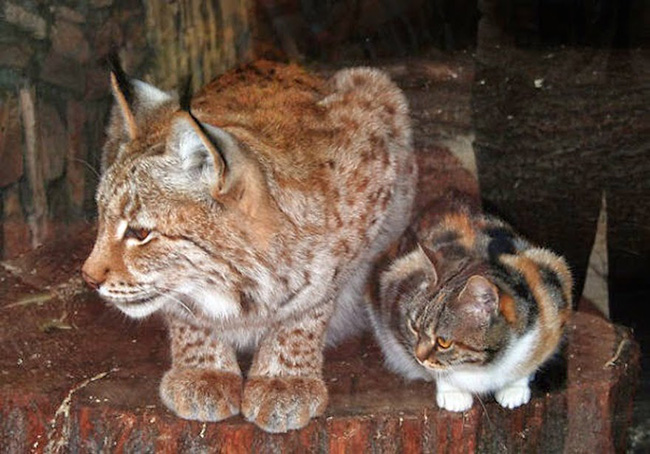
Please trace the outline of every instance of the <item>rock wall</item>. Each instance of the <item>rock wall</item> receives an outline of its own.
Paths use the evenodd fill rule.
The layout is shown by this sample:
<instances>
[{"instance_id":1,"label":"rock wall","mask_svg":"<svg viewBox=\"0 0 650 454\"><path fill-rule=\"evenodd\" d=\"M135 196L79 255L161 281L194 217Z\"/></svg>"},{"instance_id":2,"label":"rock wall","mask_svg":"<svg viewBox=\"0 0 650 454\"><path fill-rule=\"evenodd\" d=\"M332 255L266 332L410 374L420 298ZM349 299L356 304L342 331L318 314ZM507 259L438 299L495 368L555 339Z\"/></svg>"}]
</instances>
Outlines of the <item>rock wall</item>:
<instances>
[{"instance_id":1,"label":"rock wall","mask_svg":"<svg viewBox=\"0 0 650 454\"><path fill-rule=\"evenodd\" d=\"M258 57L266 57L304 61L336 62L413 55L429 46L451 49L473 46L477 7L474 0L424 2L420 0L336 0L328 3L311 0L6 0L0 4L0 259L12 258L55 237L65 236L84 228L85 219L95 216L94 198L100 150L104 140L104 128L111 103L105 59L112 47L117 47L127 72L167 90L175 89L181 80L191 74L194 90L238 63Z\"/></svg>"},{"instance_id":2,"label":"rock wall","mask_svg":"<svg viewBox=\"0 0 650 454\"><path fill-rule=\"evenodd\" d=\"M113 46L118 47L124 65L129 73L168 89L176 88L178 80L191 73L197 86L240 62L251 59L250 2L231 0L210 0L137 1L121 0L37 1L8 0L0 4L0 259L15 256L45 242L50 238L68 234L71 224L83 224L85 218L94 216L94 192L98 178L97 171L106 118L111 103L105 58Z\"/></svg>"}]
</instances>

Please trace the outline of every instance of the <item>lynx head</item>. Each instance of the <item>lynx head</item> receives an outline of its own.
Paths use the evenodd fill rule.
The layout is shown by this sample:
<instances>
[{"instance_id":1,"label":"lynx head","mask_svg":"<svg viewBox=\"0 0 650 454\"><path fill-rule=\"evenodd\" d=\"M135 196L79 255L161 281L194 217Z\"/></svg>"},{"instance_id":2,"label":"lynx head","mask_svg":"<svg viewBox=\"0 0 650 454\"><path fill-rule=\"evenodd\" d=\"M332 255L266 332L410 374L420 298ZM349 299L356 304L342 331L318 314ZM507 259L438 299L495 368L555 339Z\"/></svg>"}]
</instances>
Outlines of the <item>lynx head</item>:
<instances>
[{"instance_id":1,"label":"lynx head","mask_svg":"<svg viewBox=\"0 0 650 454\"><path fill-rule=\"evenodd\" d=\"M418 272L410 276L417 281L408 283L409 292L403 287L397 292L402 292L403 296L395 295L400 301L400 313L397 318L399 334L404 345L421 365L432 371L439 372L451 371L461 366L483 364L489 359L492 346L491 331L491 323L498 310L498 288L484 276L484 269L481 264L463 260L451 262L447 259L443 265L441 255L422 247L414 251Z\"/></svg>"},{"instance_id":2,"label":"lynx head","mask_svg":"<svg viewBox=\"0 0 650 454\"><path fill-rule=\"evenodd\" d=\"M96 243L82 270L83 278L105 299L130 316L142 318L169 303L200 304L207 312L220 316L237 313L234 289L237 284L228 272L232 260L244 254L240 249L244 239L253 236L257 223L262 222L268 205L266 185L262 172L246 147L225 130L198 120L187 108L181 109L177 97L138 80L130 80L117 65L111 76L112 89L115 100L102 157L102 175L96 195L99 217Z\"/></svg>"}]
</instances>

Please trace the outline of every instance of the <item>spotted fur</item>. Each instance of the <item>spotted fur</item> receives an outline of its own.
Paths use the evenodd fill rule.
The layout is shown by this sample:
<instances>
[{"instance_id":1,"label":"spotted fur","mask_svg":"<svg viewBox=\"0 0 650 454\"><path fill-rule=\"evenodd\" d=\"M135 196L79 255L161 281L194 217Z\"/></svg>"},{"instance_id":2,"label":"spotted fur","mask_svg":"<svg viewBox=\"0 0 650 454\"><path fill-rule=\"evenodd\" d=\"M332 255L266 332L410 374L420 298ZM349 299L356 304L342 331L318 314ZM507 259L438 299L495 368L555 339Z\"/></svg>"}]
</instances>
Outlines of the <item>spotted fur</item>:
<instances>
[{"instance_id":1,"label":"spotted fur","mask_svg":"<svg viewBox=\"0 0 650 454\"><path fill-rule=\"evenodd\" d=\"M326 342L336 342L364 324L364 311L360 301L372 260L402 233L409 220L417 172L412 151L407 105L403 94L381 71L365 68L342 70L326 82L294 66L260 62L230 72L206 87L191 100L191 111L180 109L176 96L144 83L113 76L113 89L116 100L102 161L103 173L97 192L99 223L97 241L82 270L85 278L109 304L136 318L159 312L168 321L173 365L162 380L160 392L163 402L181 418L218 421L239 412L266 431L281 432L302 427L325 410L328 393L322 379L323 349ZM254 361L244 380L237 361L237 351L253 349Z\"/></svg>"},{"instance_id":2,"label":"spotted fur","mask_svg":"<svg viewBox=\"0 0 650 454\"><path fill-rule=\"evenodd\" d=\"M463 411L471 407L474 393L495 393L496 400L504 407L513 408L528 402L530 395L529 382L535 372L557 349L563 335L563 329L570 315L572 278L564 259L550 251L533 245L519 235L508 225L495 217L474 213L466 206L456 203L435 214L435 219L418 232L418 243L378 272L375 297L369 306L372 323L388 364L395 371L411 379L435 380L437 384L437 402L440 407L453 411Z\"/></svg>"}]
</instances>

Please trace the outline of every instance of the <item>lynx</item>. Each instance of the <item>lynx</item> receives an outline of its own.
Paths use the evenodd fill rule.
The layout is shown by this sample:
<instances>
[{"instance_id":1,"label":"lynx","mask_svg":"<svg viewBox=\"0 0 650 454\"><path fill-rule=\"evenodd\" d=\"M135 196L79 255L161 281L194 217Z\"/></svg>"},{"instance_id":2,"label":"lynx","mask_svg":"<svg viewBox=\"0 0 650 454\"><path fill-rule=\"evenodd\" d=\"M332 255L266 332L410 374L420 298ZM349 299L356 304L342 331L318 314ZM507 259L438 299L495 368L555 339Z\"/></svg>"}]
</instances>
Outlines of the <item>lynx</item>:
<instances>
[{"instance_id":1,"label":"lynx","mask_svg":"<svg viewBox=\"0 0 650 454\"><path fill-rule=\"evenodd\" d=\"M169 328L172 362L159 387L164 404L181 418L217 422L241 412L245 418L268 432L284 432L302 427L325 410L329 396L322 376L324 347L345 337L364 324L363 291L373 260L402 233L409 222L417 171L412 149L407 103L401 91L379 70L364 68L340 70L327 82L292 65L258 62L230 72L206 86L189 101L128 76L117 66L110 76L115 101L102 158L102 176L97 190L98 232L95 245L82 270L84 278L108 304L137 319L160 313ZM237 354L246 350L254 352L250 369L242 375Z\"/></svg>"}]
</instances>

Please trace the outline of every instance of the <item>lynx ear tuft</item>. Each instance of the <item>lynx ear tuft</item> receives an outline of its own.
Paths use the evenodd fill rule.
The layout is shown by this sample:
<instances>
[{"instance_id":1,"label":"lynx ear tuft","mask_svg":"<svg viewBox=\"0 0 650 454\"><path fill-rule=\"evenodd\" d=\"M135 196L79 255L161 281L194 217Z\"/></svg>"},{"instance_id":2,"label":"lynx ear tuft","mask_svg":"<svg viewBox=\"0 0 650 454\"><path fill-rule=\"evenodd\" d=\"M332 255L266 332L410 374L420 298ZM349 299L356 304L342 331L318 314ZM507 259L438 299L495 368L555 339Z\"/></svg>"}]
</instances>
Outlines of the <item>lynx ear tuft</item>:
<instances>
[{"instance_id":1,"label":"lynx ear tuft","mask_svg":"<svg viewBox=\"0 0 650 454\"><path fill-rule=\"evenodd\" d=\"M129 78L120 65L116 53L112 53L109 59L111 88L115 101L111 111L107 134L107 138L102 155L101 167L103 172L119 158L123 145L135 139L141 133L142 125L151 120L151 113L163 104L175 100L175 95L163 91L147 83Z\"/></svg>"},{"instance_id":2,"label":"lynx ear tuft","mask_svg":"<svg viewBox=\"0 0 650 454\"><path fill-rule=\"evenodd\" d=\"M113 94L117 105L117 109L113 109L121 114L122 123L124 132L128 135L128 139L133 141L137 136L137 126L132 107L131 108L132 103L133 93L131 81L124 79L118 73L112 72L111 75L111 85Z\"/></svg>"},{"instance_id":3,"label":"lynx ear tuft","mask_svg":"<svg viewBox=\"0 0 650 454\"><path fill-rule=\"evenodd\" d=\"M179 106L180 110L187 112L191 112L192 88L192 78L190 74L183 79L179 85Z\"/></svg>"},{"instance_id":4,"label":"lynx ear tuft","mask_svg":"<svg viewBox=\"0 0 650 454\"><path fill-rule=\"evenodd\" d=\"M121 115L123 129L131 141L137 136L138 130L138 121L149 111L168 101L172 100L173 96L147 83L134 79L130 79L121 66L116 52L112 52L109 58L109 65L111 69L111 76L110 74L112 92L117 103L117 110Z\"/></svg>"}]
</instances>

